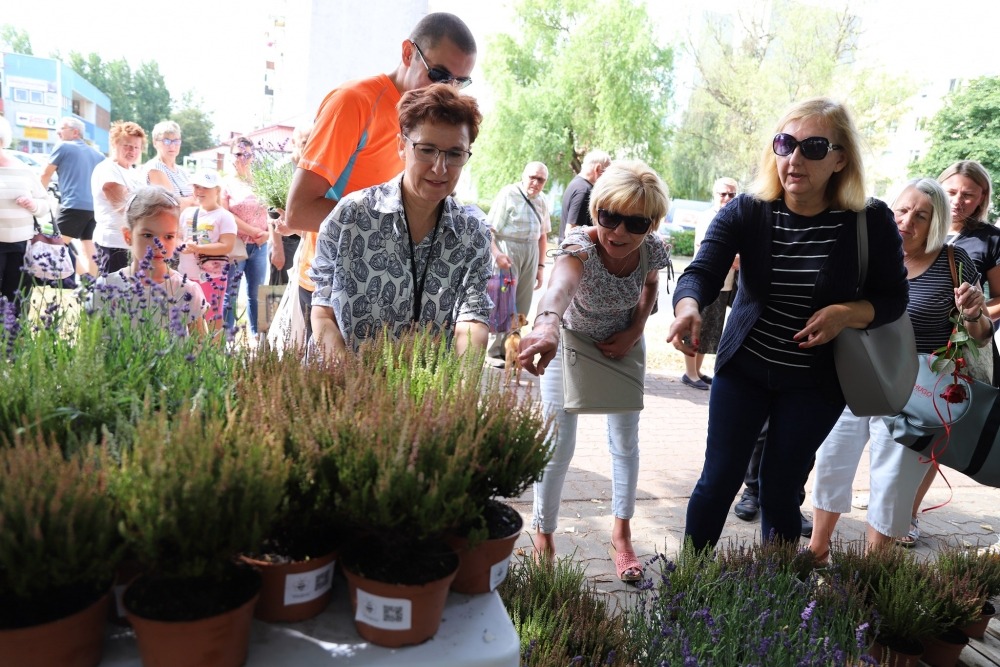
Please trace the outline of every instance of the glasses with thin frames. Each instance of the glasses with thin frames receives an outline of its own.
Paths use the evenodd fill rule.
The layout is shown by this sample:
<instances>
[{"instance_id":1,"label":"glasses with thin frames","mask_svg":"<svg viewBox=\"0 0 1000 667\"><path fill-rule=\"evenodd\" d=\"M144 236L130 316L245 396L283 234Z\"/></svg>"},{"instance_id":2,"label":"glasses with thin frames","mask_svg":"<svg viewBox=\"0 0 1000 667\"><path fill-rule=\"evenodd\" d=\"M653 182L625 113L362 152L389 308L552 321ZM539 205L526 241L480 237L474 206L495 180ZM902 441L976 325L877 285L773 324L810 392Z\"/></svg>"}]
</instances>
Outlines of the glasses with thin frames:
<instances>
[{"instance_id":1,"label":"glasses with thin frames","mask_svg":"<svg viewBox=\"0 0 1000 667\"><path fill-rule=\"evenodd\" d=\"M463 150L454 148L450 149L441 149L431 144L427 143L415 142L407 136L403 135L405 139L411 143L415 159L420 162L432 164L437 162L440 155L445 155L445 165L458 167L463 166L468 162L472 155L471 151Z\"/></svg>"},{"instance_id":2,"label":"glasses with thin frames","mask_svg":"<svg viewBox=\"0 0 1000 667\"><path fill-rule=\"evenodd\" d=\"M772 144L773 153L782 157L790 156L798 146L804 158L811 160L823 160L830 151L843 150L843 146L831 143L827 138L818 136L811 137L798 141L792 135L785 133L775 134Z\"/></svg>"},{"instance_id":3,"label":"glasses with thin frames","mask_svg":"<svg viewBox=\"0 0 1000 667\"><path fill-rule=\"evenodd\" d=\"M647 233L652 225L652 219L640 216L628 216L603 209L598 209L598 224L608 229L616 229L620 224L624 223L626 231L630 233L639 235Z\"/></svg>"},{"instance_id":4,"label":"glasses with thin frames","mask_svg":"<svg viewBox=\"0 0 1000 667\"><path fill-rule=\"evenodd\" d=\"M457 77L453 75L447 70L438 66L432 67L429 66L420 48L415 42L411 40L411 44L415 47L417 53L423 65L427 71L428 79L434 83L452 83L460 89L464 88L472 83L471 77Z\"/></svg>"},{"instance_id":5,"label":"glasses with thin frames","mask_svg":"<svg viewBox=\"0 0 1000 667\"><path fill-rule=\"evenodd\" d=\"M163 138L159 140L166 146L178 145L179 146L182 142L182 138L172 139L167 138Z\"/></svg>"}]
</instances>

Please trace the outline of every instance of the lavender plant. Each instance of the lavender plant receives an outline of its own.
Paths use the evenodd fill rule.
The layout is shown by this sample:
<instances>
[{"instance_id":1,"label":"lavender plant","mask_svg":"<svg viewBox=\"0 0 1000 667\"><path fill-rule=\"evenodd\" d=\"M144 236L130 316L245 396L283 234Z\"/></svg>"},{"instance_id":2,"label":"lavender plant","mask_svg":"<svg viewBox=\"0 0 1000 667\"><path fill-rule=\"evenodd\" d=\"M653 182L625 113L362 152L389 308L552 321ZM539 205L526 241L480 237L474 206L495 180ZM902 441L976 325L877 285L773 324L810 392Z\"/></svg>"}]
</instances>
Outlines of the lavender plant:
<instances>
[{"instance_id":1,"label":"lavender plant","mask_svg":"<svg viewBox=\"0 0 1000 667\"><path fill-rule=\"evenodd\" d=\"M803 578L793 548L771 545L748 547L730 545L719 549L715 554L684 552L678 563L658 554L649 565L659 567L659 575L640 586L636 607L628 610L626 632L632 638L635 665L836 665L864 663L872 614L855 582L838 576L822 579L813 572Z\"/></svg>"}]
</instances>

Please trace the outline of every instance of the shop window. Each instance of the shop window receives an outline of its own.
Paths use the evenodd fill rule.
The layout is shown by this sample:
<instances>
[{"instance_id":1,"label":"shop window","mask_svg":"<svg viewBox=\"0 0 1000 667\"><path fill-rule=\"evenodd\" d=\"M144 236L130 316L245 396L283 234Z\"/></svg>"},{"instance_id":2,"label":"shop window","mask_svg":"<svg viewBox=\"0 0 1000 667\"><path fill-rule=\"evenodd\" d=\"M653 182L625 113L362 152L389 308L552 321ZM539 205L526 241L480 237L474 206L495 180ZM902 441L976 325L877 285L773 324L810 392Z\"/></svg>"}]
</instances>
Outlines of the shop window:
<instances>
[{"instance_id":1,"label":"shop window","mask_svg":"<svg viewBox=\"0 0 1000 667\"><path fill-rule=\"evenodd\" d=\"M12 95L15 102L28 102L29 96L27 89L17 88L10 88Z\"/></svg>"},{"instance_id":2,"label":"shop window","mask_svg":"<svg viewBox=\"0 0 1000 667\"><path fill-rule=\"evenodd\" d=\"M37 90L30 90L30 102L33 104L44 104L44 92Z\"/></svg>"}]
</instances>

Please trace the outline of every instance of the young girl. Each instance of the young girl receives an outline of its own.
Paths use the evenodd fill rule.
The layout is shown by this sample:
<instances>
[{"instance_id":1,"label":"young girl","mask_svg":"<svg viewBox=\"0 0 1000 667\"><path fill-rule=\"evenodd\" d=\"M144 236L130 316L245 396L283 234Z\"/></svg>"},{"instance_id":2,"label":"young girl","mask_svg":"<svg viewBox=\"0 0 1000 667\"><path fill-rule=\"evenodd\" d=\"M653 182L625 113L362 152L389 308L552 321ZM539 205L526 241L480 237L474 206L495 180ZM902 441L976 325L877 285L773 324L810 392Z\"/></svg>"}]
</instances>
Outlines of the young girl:
<instances>
[{"instance_id":1,"label":"young girl","mask_svg":"<svg viewBox=\"0 0 1000 667\"><path fill-rule=\"evenodd\" d=\"M233 214L221 207L221 178L215 170L200 170L191 181L198 206L188 208L181 214L181 223L186 239L178 269L180 273L200 284L209 303L207 316L209 328L216 331L223 327L223 308L227 285L227 274L230 261L228 257L235 243L237 227Z\"/></svg>"},{"instance_id":2,"label":"young girl","mask_svg":"<svg viewBox=\"0 0 1000 667\"><path fill-rule=\"evenodd\" d=\"M204 313L207 306L201 287L168 266L165 261L173 256L180 240L179 207L177 200L165 189L159 186L145 186L139 188L125 201L124 214L126 226L122 227L123 236L130 249L132 260L130 265L118 271L99 277L95 284L88 310L93 311L99 308L112 313L126 308L133 322L145 320L156 321L180 334L205 331Z\"/></svg>"}]
</instances>

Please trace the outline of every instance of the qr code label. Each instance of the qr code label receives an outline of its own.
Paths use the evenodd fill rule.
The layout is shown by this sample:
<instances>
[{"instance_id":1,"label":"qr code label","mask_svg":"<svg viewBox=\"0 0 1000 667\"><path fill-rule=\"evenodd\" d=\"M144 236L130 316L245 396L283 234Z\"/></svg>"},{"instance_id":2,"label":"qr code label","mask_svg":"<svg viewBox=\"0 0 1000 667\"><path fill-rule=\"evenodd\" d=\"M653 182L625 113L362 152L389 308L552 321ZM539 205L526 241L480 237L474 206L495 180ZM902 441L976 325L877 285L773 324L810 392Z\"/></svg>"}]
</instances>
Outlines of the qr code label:
<instances>
[{"instance_id":1,"label":"qr code label","mask_svg":"<svg viewBox=\"0 0 1000 667\"><path fill-rule=\"evenodd\" d=\"M305 603L320 597L330 590L332 583L332 576L335 563L332 562L317 569L302 573L285 575L284 605L291 605Z\"/></svg>"},{"instance_id":2,"label":"qr code label","mask_svg":"<svg viewBox=\"0 0 1000 667\"><path fill-rule=\"evenodd\" d=\"M409 630L412 626L412 604L409 600L384 597L368 593L358 587L357 592L357 608L354 620L382 629L391 630Z\"/></svg>"}]
</instances>

